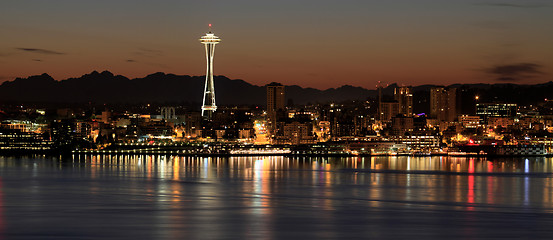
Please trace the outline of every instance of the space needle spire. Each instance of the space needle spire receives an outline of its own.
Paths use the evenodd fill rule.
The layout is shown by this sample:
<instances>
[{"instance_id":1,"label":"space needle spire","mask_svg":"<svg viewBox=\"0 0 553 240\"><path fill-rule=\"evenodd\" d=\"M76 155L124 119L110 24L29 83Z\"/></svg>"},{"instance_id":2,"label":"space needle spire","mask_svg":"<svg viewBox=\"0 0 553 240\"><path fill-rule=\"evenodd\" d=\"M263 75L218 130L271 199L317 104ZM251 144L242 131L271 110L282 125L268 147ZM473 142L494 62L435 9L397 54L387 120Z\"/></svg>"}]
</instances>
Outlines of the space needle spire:
<instances>
[{"instance_id":1,"label":"space needle spire","mask_svg":"<svg viewBox=\"0 0 553 240\"><path fill-rule=\"evenodd\" d=\"M209 23L209 31L206 35L201 37L200 42L205 46L207 65L206 77L205 84L203 101L202 110L202 116L206 118L211 119L213 115L217 108L215 100L215 95L213 75L213 62L215 46L217 44L221 41L218 37L213 34L211 30L212 25Z\"/></svg>"}]
</instances>

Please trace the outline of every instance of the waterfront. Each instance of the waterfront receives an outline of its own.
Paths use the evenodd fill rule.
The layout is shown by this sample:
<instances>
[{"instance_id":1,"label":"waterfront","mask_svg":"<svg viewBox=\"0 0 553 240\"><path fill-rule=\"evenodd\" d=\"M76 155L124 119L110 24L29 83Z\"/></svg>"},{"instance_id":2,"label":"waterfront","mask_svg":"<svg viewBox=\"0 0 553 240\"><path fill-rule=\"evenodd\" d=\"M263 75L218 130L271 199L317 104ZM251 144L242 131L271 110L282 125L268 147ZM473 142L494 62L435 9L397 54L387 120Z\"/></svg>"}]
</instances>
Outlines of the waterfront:
<instances>
[{"instance_id":1,"label":"waterfront","mask_svg":"<svg viewBox=\"0 0 553 240\"><path fill-rule=\"evenodd\" d=\"M456 239L485 238L549 238L553 230L553 158L538 157L526 158L400 157L321 157L317 158L272 156L213 158L170 156L126 155L76 155L67 158L25 157L0 157L0 239L138 239L328 239L361 238L391 239L404 238Z\"/></svg>"}]
</instances>

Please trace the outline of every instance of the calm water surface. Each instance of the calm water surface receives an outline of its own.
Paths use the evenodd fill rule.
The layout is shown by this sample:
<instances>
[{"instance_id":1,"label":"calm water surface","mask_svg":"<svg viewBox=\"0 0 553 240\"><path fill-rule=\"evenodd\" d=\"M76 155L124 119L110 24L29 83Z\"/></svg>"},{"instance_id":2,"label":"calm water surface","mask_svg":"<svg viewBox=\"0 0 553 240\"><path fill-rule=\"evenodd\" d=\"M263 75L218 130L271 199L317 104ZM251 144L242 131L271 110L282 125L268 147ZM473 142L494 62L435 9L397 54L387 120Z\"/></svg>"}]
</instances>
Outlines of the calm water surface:
<instances>
[{"instance_id":1,"label":"calm water surface","mask_svg":"<svg viewBox=\"0 0 553 240\"><path fill-rule=\"evenodd\" d=\"M327 158L249 157L211 158L155 156L132 156L76 156L67 158L23 157L0 157L0 239L348 239L424 239L550 239L553 235L553 158L520 158L496 159L429 157Z\"/></svg>"}]
</instances>

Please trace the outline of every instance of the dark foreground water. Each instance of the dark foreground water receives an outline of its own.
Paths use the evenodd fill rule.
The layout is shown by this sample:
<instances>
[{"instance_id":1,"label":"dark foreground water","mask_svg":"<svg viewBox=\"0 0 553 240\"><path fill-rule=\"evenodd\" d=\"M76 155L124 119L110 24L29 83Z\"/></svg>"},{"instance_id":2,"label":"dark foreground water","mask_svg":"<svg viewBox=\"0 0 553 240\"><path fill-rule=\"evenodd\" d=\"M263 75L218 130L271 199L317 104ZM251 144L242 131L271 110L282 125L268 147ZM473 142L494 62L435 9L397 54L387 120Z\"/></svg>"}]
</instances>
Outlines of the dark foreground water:
<instances>
[{"instance_id":1,"label":"dark foreground water","mask_svg":"<svg viewBox=\"0 0 553 240\"><path fill-rule=\"evenodd\" d=\"M0 239L362 239L552 239L553 232L553 158L528 158L494 159L431 157L327 158L245 157L216 158L137 156L76 156L68 159L44 158L0 157Z\"/></svg>"}]
</instances>

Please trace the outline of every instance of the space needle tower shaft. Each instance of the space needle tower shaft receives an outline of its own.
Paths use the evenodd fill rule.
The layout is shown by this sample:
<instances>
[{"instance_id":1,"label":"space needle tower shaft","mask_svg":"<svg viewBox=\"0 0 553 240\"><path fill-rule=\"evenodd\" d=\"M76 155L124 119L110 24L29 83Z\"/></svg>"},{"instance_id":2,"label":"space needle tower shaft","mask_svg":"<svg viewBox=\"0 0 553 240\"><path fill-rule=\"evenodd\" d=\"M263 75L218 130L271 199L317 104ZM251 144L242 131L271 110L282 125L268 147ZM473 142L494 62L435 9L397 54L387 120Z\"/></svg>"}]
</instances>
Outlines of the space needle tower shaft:
<instances>
[{"instance_id":1,"label":"space needle tower shaft","mask_svg":"<svg viewBox=\"0 0 553 240\"><path fill-rule=\"evenodd\" d=\"M213 61L214 55L215 45L219 43L221 40L211 32L211 24L209 24L209 31L206 35L201 37L200 42L205 46L207 65L205 85L204 92L202 110L202 116L206 118L211 119L214 113L217 109L215 98L215 93L213 75Z\"/></svg>"}]
</instances>

